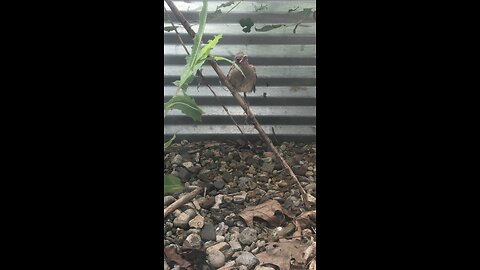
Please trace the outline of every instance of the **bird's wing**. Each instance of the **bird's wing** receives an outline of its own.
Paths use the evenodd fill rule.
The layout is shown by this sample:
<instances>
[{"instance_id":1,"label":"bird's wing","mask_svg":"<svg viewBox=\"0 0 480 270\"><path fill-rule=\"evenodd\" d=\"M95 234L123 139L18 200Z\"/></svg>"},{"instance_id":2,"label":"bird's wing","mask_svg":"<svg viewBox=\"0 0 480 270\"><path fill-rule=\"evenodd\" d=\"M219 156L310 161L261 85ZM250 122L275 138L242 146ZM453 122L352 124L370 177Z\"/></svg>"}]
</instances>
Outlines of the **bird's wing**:
<instances>
[{"instance_id":1,"label":"bird's wing","mask_svg":"<svg viewBox=\"0 0 480 270\"><path fill-rule=\"evenodd\" d=\"M231 74L231 72L235 69L234 65L232 65L227 74L227 78L230 78Z\"/></svg>"}]
</instances>

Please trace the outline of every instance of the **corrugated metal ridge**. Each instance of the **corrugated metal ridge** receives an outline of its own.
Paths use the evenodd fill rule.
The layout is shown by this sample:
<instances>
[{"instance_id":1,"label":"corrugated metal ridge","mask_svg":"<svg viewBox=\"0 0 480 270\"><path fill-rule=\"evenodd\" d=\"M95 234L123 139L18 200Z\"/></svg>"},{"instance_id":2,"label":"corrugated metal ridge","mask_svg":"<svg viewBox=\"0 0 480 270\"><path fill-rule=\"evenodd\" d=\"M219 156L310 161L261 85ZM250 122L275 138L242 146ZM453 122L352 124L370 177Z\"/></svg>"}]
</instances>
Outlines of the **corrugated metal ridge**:
<instances>
[{"instance_id":1,"label":"corrugated metal ridge","mask_svg":"<svg viewBox=\"0 0 480 270\"><path fill-rule=\"evenodd\" d=\"M226 57L232 59L234 54L240 50L249 54L250 62L256 66L258 76L256 93L248 93L248 101L252 110L264 129L274 142L278 140L313 141L316 135L316 39L316 24L312 17L305 19L302 27L297 27L297 34L292 34L293 26L298 20L298 16L287 13L288 9L299 8L295 11L300 11L304 8L316 8L316 1L242 1L230 14L216 18L207 23L203 40L211 39L221 32L223 36L211 55ZM217 75L210 66L206 65L202 71L208 83L212 86L218 97L216 99L205 85L198 86L194 83L189 87L188 92L205 112L200 123L195 122L178 111L171 111L166 119L164 139L168 139L176 133L178 139L197 140L246 138L250 140L258 140L258 132L246 122L245 114L228 91L222 88ZM183 47L179 45L175 32L164 32L165 41L164 48L164 102L168 101L176 91L172 81L178 80L185 63L185 53ZM198 22L198 13L202 5L201 1L173 1L190 23ZM267 32L256 32L253 28L251 33L242 32L239 20L250 16L257 28L267 24L285 24L290 26L280 28ZM219 103L227 107L232 116L246 134L242 135ZM186 45L191 48L192 41L183 28L178 29ZM209 1L209 12L213 12L218 5L228 1ZM220 62L223 71L226 75L231 64ZM260 5L266 5L267 9L255 12ZM172 26L166 20L163 26ZM196 32L198 26L192 26ZM224 12L231 8L223 8Z\"/></svg>"}]
</instances>

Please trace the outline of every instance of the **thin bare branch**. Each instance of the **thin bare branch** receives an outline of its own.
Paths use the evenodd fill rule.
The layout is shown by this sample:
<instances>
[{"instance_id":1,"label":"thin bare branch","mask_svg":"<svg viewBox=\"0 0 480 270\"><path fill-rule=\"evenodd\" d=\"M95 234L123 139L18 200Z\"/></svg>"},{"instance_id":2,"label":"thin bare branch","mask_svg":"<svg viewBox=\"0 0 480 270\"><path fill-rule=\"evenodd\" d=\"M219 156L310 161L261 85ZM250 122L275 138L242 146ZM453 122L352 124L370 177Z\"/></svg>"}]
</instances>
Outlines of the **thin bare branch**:
<instances>
[{"instance_id":1,"label":"thin bare branch","mask_svg":"<svg viewBox=\"0 0 480 270\"><path fill-rule=\"evenodd\" d=\"M164 209L164 218L169 214L171 213L179 207L183 205L192 199L204 189L203 187L197 187L196 189L191 192L180 198Z\"/></svg>"}]
</instances>

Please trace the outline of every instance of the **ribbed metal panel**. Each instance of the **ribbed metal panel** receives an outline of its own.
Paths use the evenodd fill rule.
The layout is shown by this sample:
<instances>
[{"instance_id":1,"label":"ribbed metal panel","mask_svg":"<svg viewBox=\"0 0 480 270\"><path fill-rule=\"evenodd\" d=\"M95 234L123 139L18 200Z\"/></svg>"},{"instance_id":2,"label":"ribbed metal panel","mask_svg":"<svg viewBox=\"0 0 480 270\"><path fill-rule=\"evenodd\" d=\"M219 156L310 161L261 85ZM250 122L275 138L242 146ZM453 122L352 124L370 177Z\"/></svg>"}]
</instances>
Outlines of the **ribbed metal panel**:
<instances>
[{"instance_id":1,"label":"ribbed metal panel","mask_svg":"<svg viewBox=\"0 0 480 270\"><path fill-rule=\"evenodd\" d=\"M274 140L314 141L316 133L316 68L315 64L316 54L316 24L312 17L302 23L310 27L298 27L295 35L292 27L275 29L268 32L257 32L252 28L251 33L244 33L238 21L243 18L251 18L257 28L270 24L292 24L297 22L300 17L286 13L290 9L299 7L297 11L307 8L316 8L316 1L242 1L231 13L208 22L204 34L204 42L221 33L223 37L213 51L213 55L226 57L232 59L234 54L240 51L246 52L249 56L249 62L256 66L258 76L256 93L247 94L251 108L264 129ZM258 139L258 132L246 122L245 115L227 89L222 87L216 74L208 64L203 68L203 74L218 96L218 101L206 86L189 86L189 93L205 112L201 123L197 123L175 110L170 112L166 120L164 138L169 139L175 132L178 139L198 140L211 139L231 139L244 138L220 104L219 100L226 107L250 140ZM165 42L164 47L164 102L168 101L176 91L171 82L178 80L185 63L185 53L183 47L179 45L174 31L164 33ZM179 9L190 23L194 24L193 29L197 30L198 15L203 1L174 1ZM192 40L183 28L178 28L182 38L190 50ZM209 1L209 12L214 12L217 6L228 1ZM225 62L218 62L226 75L230 66ZM266 5L267 9L255 13L255 6ZM164 26L172 26L165 17ZM231 8L223 8L224 13ZM169 13L171 18L175 18L173 14Z\"/></svg>"}]
</instances>

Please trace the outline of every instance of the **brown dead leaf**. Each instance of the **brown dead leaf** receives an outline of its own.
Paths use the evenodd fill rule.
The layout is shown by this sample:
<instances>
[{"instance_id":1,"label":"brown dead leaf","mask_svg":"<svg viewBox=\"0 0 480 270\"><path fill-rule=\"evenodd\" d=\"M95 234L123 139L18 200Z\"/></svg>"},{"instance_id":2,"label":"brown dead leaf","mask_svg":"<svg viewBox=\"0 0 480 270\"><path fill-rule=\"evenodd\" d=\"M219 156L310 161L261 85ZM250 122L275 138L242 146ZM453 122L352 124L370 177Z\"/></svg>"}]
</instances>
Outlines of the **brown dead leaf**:
<instances>
[{"instance_id":1,"label":"brown dead leaf","mask_svg":"<svg viewBox=\"0 0 480 270\"><path fill-rule=\"evenodd\" d=\"M315 225L316 219L316 210L312 210L314 211L308 211L303 213L299 216L294 219L294 223L296 227L296 231L293 235L294 237L301 236L301 230L307 228L311 225Z\"/></svg>"},{"instance_id":2,"label":"brown dead leaf","mask_svg":"<svg viewBox=\"0 0 480 270\"><path fill-rule=\"evenodd\" d=\"M278 201L274 200L269 200L257 206L251 206L244 209L239 215L239 216L243 218L249 227L253 226L253 218L256 217L260 218L276 226L280 225L280 221L276 217L274 212L279 211L285 215L290 216L288 217L293 218L292 214L285 210Z\"/></svg>"},{"instance_id":3,"label":"brown dead leaf","mask_svg":"<svg viewBox=\"0 0 480 270\"><path fill-rule=\"evenodd\" d=\"M303 258L303 252L307 249L308 245L303 243L299 240L290 240L280 239L280 242L273 242L267 243L266 247L267 251L257 254L256 256L259 260L261 265L268 264L272 264L278 266L280 270L290 270L292 266L296 268L305 266L306 262Z\"/></svg>"},{"instance_id":4,"label":"brown dead leaf","mask_svg":"<svg viewBox=\"0 0 480 270\"><path fill-rule=\"evenodd\" d=\"M188 270L193 270L193 267L191 263L184 259L177 253L176 248L175 246L169 246L164 249L164 253L167 258L167 260L172 261L178 264L179 266L184 268Z\"/></svg>"}]
</instances>

